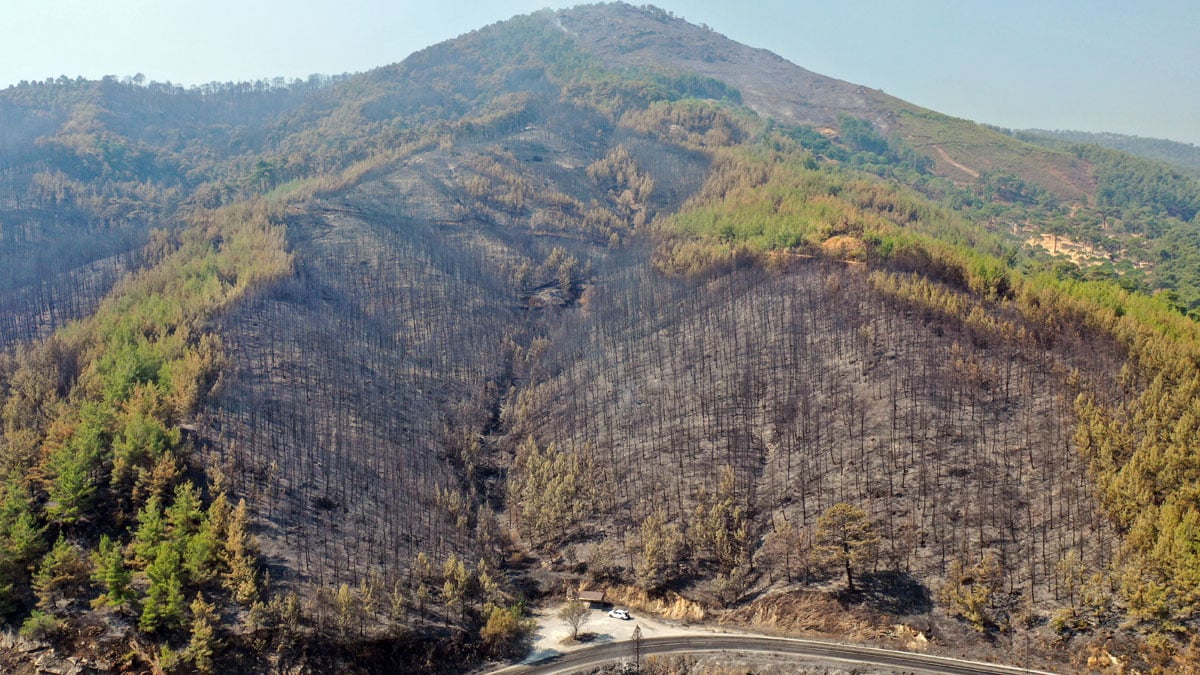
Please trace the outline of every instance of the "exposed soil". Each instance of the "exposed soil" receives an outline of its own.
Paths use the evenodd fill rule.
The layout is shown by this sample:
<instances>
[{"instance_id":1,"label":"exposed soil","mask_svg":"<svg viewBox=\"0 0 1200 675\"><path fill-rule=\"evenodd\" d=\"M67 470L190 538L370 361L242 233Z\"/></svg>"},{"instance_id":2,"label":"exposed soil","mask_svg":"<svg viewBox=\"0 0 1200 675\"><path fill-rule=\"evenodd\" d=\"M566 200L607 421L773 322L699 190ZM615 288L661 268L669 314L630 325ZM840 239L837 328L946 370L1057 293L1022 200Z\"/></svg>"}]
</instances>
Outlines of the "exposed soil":
<instances>
[{"instance_id":1,"label":"exposed soil","mask_svg":"<svg viewBox=\"0 0 1200 675\"><path fill-rule=\"evenodd\" d=\"M1042 233L1025 239L1027 244L1039 247L1055 255L1065 255L1073 262L1081 266L1100 263L1110 260L1108 256L1099 252L1093 247L1084 243L1077 242L1065 236Z\"/></svg>"}]
</instances>

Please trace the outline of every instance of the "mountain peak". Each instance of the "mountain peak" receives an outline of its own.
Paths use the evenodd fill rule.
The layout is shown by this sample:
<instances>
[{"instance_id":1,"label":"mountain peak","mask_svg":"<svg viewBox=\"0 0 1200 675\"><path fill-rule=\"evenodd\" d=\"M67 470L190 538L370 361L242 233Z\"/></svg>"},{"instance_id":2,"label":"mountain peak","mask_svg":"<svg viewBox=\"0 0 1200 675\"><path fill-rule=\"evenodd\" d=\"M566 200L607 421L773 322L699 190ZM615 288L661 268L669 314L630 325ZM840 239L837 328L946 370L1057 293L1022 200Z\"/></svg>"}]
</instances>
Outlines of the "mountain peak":
<instances>
[{"instance_id":1,"label":"mountain peak","mask_svg":"<svg viewBox=\"0 0 1200 675\"><path fill-rule=\"evenodd\" d=\"M575 39L580 47L615 67L662 66L693 72L724 81L741 91L744 103L761 115L789 123L819 126L835 125L840 113L868 119L885 131L892 129L894 116L889 109L901 102L872 89L815 73L794 64L767 50L746 46L704 26L698 26L657 7L637 7L624 3L581 6L557 12L558 25Z\"/></svg>"}]
</instances>

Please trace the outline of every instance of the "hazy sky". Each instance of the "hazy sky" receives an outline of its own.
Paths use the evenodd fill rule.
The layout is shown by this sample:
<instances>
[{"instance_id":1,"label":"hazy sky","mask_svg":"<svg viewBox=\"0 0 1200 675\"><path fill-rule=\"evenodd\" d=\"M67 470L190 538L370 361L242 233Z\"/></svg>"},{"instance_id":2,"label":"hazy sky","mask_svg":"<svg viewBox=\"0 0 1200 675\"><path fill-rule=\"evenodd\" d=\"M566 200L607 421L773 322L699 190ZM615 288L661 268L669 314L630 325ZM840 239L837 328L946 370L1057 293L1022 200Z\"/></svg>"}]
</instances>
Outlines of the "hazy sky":
<instances>
[{"instance_id":1,"label":"hazy sky","mask_svg":"<svg viewBox=\"0 0 1200 675\"><path fill-rule=\"evenodd\" d=\"M1108 131L1166 138L1200 144L1200 3L1193 0L777 0L658 0L657 5L749 45L766 48L812 71L870 86L943 113L1013 128L1032 127ZM0 12L0 86L49 77L146 74L147 79L185 84L356 72L398 61L418 49L516 14L575 3L540 0L448 0L440 2L397 0L5 0Z\"/></svg>"}]
</instances>

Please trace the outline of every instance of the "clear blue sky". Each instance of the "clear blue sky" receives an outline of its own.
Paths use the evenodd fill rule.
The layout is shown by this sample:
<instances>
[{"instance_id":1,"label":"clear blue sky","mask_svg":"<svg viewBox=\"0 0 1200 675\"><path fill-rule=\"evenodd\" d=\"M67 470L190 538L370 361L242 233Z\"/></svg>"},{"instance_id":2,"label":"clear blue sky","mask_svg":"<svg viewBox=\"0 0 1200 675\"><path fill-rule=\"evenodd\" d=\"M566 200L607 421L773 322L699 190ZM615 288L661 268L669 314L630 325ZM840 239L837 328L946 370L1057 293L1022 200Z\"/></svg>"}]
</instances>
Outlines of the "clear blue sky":
<instances>
[{"instance_id":1,"label":"clear blue sky","mask_svg":"<svg viewBox=\"0 0 1200 675\"><path fill-rule=\"evenodd\" d=\"M969 119L1015 128L1032 127L1109 131L1165 138L1200 144L1200 3L1193 0L800 0L659 0L656 4L695 23L704 23L735 40L770 50L812 71L877 88L922 106ZM414 51L490 23L547 6L567 6L572 0L551 4L546 0L450 0L442 2L399 0L6 0L0 12L0 86L49 77L145 74L148 79L183 84L361 71L398 61Z\"/></svg>"}]
</instances>

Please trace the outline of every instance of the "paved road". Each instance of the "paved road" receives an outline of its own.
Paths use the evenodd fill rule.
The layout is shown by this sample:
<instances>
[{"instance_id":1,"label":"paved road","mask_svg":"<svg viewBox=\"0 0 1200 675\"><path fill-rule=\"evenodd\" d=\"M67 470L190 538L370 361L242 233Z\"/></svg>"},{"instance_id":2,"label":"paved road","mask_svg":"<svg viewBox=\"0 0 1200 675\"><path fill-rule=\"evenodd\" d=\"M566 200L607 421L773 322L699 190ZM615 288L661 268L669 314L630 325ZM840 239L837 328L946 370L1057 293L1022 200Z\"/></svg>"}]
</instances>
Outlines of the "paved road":
<instances>
[{"instance_id":1,"label":"paved road","mask_svg":"<svg viewBox=\"0 0 1200 675\"><path fill-rule=\"evenodd\" d=\"M900 672L933 673L948 675L1007 675L1044 672L999 665L866 647L795 639L731 636L680 636L642 639L642 658L649 655L725 651L755 652L793 655L814 659L890 668ZM496 671L492 675L549 675L567 673L597 666L605 662L633 658L632 642L622 641L586 648L558 656L552 660L535 665L512 666Z\"/></svg>"}]
</instances>

